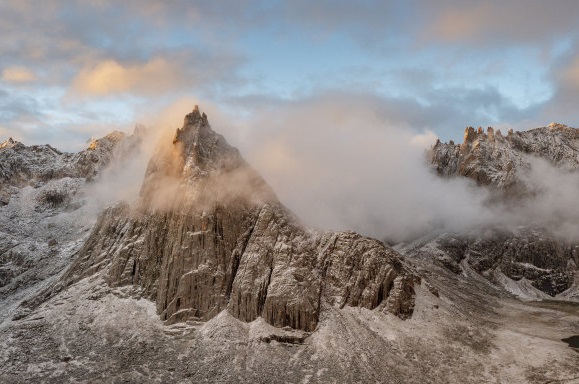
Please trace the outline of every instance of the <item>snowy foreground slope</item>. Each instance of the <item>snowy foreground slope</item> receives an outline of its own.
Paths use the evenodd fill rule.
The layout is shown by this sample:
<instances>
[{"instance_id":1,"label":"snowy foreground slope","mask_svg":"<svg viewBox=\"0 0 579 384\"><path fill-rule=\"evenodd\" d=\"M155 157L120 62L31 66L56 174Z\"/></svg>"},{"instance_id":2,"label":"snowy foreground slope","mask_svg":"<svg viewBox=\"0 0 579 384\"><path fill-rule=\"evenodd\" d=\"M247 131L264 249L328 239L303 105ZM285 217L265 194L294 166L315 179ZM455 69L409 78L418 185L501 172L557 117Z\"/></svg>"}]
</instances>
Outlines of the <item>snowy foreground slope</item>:
<instances>
[{"instance_id":1,"label":"snowy foreground slope","mask_svg":"<svg viewBox=\"0 0 579 384\"><path fill-rule=\"evenodd\" d=\"M171 142L161 144L148 165L138 203L118 203L105 210L97 221L88 192L115 163L108 157L97 157L95 172L88 174L57 173L53 178L4 176L2 188L10 197L0 209L1 240L0 379L2 383L47 382L163 383L232 382L325 382L460 383L471 382L578 382L579 354L560 340L579 333L579 307L571 301L519 301L499 284L461 261L454 272L427 251L434 243L428 241L402 246L410 259L377 241L349 232L320 232L303 227L238 153L210 128L206 117L195 108ZM44 197L51 190L63 191L64 197L45 203ZM124 137L114 147L128 143Z\"/></svg>"}]
</instances>

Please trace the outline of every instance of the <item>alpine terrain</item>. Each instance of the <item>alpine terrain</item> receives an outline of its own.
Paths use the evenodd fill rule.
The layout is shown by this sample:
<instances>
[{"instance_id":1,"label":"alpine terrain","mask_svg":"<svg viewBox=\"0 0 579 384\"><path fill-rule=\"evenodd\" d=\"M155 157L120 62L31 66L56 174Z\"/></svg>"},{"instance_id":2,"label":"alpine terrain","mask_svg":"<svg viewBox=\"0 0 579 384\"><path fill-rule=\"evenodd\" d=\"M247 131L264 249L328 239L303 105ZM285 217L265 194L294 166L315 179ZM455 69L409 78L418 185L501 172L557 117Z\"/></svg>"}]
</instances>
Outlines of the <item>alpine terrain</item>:
<instances>
[{"instance_id":1,"label":"alpine terrain","mask_svg":"<svg viewBox=\"0 0 579 384\"><path fill-rule=\"evenodd\" d=\"M306 227L278 198L264 180L223 137L212 130L207 116L196 106L170 140L161 139L146 167L134 167L139 189L136 201L117 201L103 192L113 178L143 155L147 134L140 126L131 136L115 132L92 142L78 154L63 153L49 145L28 146L10 139L0 145L0 382L161 383L279 383L344 383L371 382L396 383L568 383L579 382L579 349L569 347L579 331L579 237L570 229L554 232L552 222L535 222L514 226L490 223L483 229L452 233L439 229L407 243L391 246L354 232L323 231ZM503 135L498 131L467 128L463 144L437 142L429 153L430 165L441 177L468 177L489 192L489 205L519 206L540 193L529 174L540 160L568 174L579 169L579 130L554 123L548 127Z\"/></svg>"}]
</instances>

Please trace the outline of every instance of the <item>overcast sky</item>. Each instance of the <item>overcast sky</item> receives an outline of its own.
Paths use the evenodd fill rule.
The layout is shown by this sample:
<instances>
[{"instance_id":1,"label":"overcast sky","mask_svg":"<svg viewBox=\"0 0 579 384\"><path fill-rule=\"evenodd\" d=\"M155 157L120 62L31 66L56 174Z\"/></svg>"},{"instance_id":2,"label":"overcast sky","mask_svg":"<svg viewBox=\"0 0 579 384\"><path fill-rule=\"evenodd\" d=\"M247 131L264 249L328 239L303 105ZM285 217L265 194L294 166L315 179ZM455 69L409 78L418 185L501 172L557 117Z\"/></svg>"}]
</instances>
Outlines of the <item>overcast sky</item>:
<instances>
[{"instance_id":1,"label":"overcast sky","mask_svg":"<svg viewBox=\"0 0 579 384\"><path fill-rule=\"evenodd\" d=\"M373 112L388 122L420 133L428 130L445 140L461 138L464 125L530 128L556 121L572 126L579 126L579 94L579 1L451 1L194 1L142 1L0 0L0 140L12 136L29 144L48 143L70 150L80 150L89 137L102 135L114 128L130 131L135 123L151 124L152 117L188 99L217 110L225 122L258 119L266 112L285 109L315 98L372 100Z\"/></svg>"},{"instance_id":2,"label":"overcast sky","mask_svg":"<svg viewBox=\"0 0 579 384\"><path fill-rule=\"evenodd\" d=\"M308 223L319 227L352 228L377 236L401 237L436 226L465 227L486 220L485 191L473 190L465 180L440 181L424 165L424 150L438 138L461 141L465 125L523 130L558 122L579 127L579 1L508 0L475 2L466 0L398 1L285 1L85 0L0 0L0 141L11 136L28 144L49 143L65 151L81 151L90 137L100 137L114 129L130 132L137 122L159 129L175 129L182 125L184 115L198 103L215 130L223 134L269 182L282 200ZM144 164L135 173L127 180L139 187Z\"/></svg>"}]
</instances>

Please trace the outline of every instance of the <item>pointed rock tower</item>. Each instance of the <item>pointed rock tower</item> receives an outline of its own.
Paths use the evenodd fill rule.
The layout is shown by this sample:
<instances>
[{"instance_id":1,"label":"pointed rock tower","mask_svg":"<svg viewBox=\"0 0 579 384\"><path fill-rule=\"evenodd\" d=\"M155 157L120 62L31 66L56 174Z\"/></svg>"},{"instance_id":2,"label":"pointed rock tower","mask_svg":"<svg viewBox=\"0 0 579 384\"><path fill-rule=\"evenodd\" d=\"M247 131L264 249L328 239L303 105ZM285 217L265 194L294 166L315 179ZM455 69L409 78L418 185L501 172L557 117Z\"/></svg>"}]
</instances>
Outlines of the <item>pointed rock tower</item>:
<instances>
[{"instance_id":1,"label":"pointed rock tower","mask_svg":"<svg viewBox=\"0 0 579 384\"><path fill-rule=\"evenodd\" d=\"M414 283L420 279L407 268L398 254L378 241L350 232L319 232L306 228L278 200L268 185L242 158L238 151L212 130L205 114L200 114L197 106L185 119L183 127L177 130L173 141L160 144L149 164L142 187L139 204L132 208L125 204L118 204L102 214L75 262L62 278L60 284L61 289L89 275L101 272L110 286L135 285L150 299L156 303L158 315L168 323L190 320L209 320L225 309L242 321L252 321L261 316L271 325L311 331L316 328L321 310L328 305L342 307L347 305L387 311L403 318L411 316L414 305Z\"/></svg>"}]
</instances>

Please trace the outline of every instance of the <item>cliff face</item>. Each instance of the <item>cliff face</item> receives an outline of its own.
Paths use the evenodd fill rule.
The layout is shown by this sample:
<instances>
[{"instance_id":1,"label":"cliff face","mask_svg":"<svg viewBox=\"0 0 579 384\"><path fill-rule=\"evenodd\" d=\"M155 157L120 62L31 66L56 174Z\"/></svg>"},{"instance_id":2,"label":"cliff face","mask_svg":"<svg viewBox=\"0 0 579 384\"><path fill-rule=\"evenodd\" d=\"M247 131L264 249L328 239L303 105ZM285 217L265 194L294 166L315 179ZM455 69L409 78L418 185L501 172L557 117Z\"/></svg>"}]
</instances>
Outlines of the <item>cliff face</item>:
<instances>
[{"instance_id":1,"label":"cliff face","mask_svg":"<svg viewBox=\"0 0 579 384\"><path fill-rule=\"evenodd\" d=\"M162 143L151 160L142 187L139 205L132 209L123 203L108 209L99 219L91 235L79 253L79 257L62 279L60 286L64 286L101 271L111 286L134 285L140 288L143 294L155 302L158 314L169 324L190 319L209 320L226 308L234 317L244 321L252 321L261 316L272 325L310 331L315 329L324 305L379 308L404 318L411 316L414 304L414 284L419 278L405 266L396 252L377 241L352 233L322 233L305 228L279 201L264 181L221 136L212 131L205 114L200 114L197 108L185 118L183 127L178 129L172 143Z\"/></svg>"}]
</instances>

